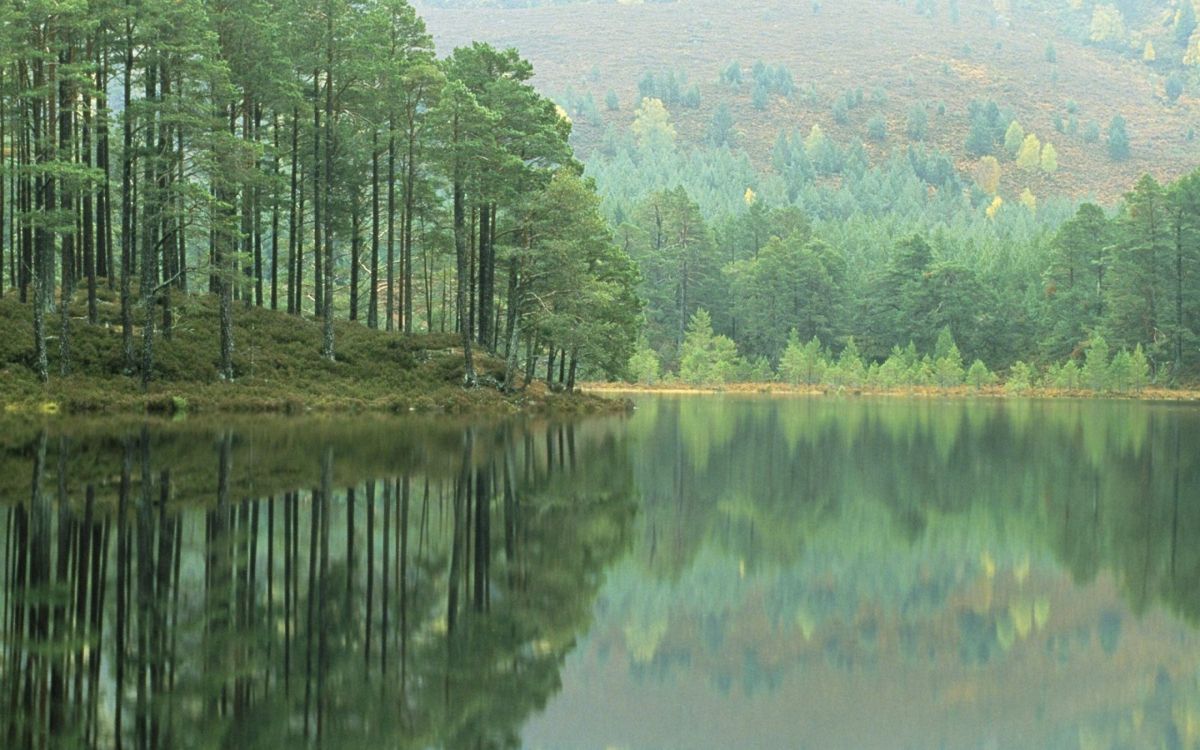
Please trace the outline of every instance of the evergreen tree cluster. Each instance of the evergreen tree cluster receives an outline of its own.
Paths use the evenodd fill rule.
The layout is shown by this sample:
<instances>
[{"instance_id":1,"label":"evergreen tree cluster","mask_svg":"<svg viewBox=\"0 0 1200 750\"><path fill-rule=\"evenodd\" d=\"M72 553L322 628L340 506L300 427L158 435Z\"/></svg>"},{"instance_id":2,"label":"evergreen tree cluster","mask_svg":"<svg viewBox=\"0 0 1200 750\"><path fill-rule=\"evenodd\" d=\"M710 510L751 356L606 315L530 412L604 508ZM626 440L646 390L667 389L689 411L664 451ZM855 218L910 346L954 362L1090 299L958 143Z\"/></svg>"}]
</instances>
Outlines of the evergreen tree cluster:
<instances>
[{"instance_id":1,"label":"evergreen tree cluster","mask_svg":"<svg viewBox=\"0 0 1200 750\"><path fill-rule=\"evenodd\" d=\"M49 376L50 314L57 314L58 370L71 371L71 303L86 284L89 325L98 325L98 286L120 297L120 368L146 382L155 376L154 342L172 331L190 295L209 292L220 298L221 335L213 350L222 378L235 378L234 352L233 325L237 305L268 307L323 321L324 337L319 357L336 363L335 316L389 331L459 333L467 381L474 384L473 350L482 349L506 358L505 385L543 356L569 387L580 364L612 375L624 370L638 333L637 269L613 239L592 182L583 178L568 144L570 117L531 86L532 66L516 52L475 43L439 60L423 22L406 0L258 0L227 4L198 0L144 0L134 3L52 2L8 4L0 11L0 294L14 293L33 307L35 350L31 364L43 381ZM595 102L577 97L573 109L591 116Z\"/></svg>"},{"instance_id":2,"label":"evergreen tree cluster","mask_svg":"<svg viewBox=\"0 0 1200 750\"><path fill-rule=\"evenodd\" d=\"M688 85L688 77L685 71L668 70L663 72L646 71L638 84L639 95L644 99L649 98L659 99L669 107L678 106L690 109L696 109L700 106L701 94L697 84Z\"/></svg>"}]
</instances>

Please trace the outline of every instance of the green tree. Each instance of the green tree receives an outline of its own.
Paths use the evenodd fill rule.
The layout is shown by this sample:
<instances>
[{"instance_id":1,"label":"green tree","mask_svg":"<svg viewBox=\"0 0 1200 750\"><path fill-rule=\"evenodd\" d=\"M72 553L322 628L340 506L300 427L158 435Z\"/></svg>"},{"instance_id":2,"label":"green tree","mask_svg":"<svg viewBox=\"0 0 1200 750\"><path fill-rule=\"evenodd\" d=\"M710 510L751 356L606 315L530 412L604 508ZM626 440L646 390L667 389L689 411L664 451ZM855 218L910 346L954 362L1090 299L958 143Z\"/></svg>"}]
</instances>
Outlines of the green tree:
<instances>
[{"instance_id":1,"label":"green tree","mask_svg":"<svg viewBox=\"0 0 1200 750\"><path fill-rule=\"evenodd\" d=\"M702 307L691 317L681 350L679 375L686 383L706 385L721 385L729 381L738 368L738 359L736 347L733 341L724 336L713 333L711 318Z\"/></svg>"},{"instance_id":2,"label":"green tree","mask_svg":"<svg viewBox=\"0 0 1200 750\"><path fill-rule=\"evenodd\" d=\"M1147 175L1140 179L1131 192L1127 194L1117 224L1117 240L1113 255L1111 281L1106 290L1104 325L1116 346L1130 350L1138 343L1146 344L1150 357L1162 355L1165 343L1160 334L1169 318L1168 267L1171 251L1167 194L1159 183Z\"/></svg>"},{"instance_id":3,"label":"green tree","mask_svg":"<svg viewBox=\"0 0 1200 750\"><path fill-rule=\"evenodd\" d=\"M1130 143L1126 128L1125 118L1118 114L1113 117L1109 125L1107 137L1107 147L1110 158L1115 161L1124 161L1130 157Z\"/></svg>"},{"instance_id":4,"label":"green tree","mask_svg":"<svg viewBox=\"0 0 1200 750\"><path fill-rule=\"evenodd\" d=\"M805 338L814 336L826 341L832 341L844 294L845 263L840 255L823 243L806 239L805 233L793 233L785 239L772 237L754 258L736 262L726 267L732 294L737 303L740 342L747 354L777 359L785 344L786 332L794 328Z\"/></svg>"},{"instance_id":5,"label":"green tree","mask_svg":"<svg viewBox=\"0 0 1200 750\"><path fill-rule=\"evenodd\" d=\"M820 383L828 366L823 353L823 348L818 338L814 336L807 344L801 344L798 332L793 328L789 333L787 344L780 358L778 370L781 378L786 382L793 385L805 384L812 385Z\"/></svg>"},{"instance_id":6,"label":"green tree","mask_svg":"<svg viewBox=\"0 0 1200 750\"><path fill-rule=\"evenodd\" d=\"M920 141L925 139L928 133L928 114L925 107L919 103L911 106L908 112L906 122L906 133L910 139Z\"/></svg>"},{"instance_id":7,"label":"green tree","mask_svg":"<svg viewBox=\"0 0 1200 750\"><path fill-rule=\"evenodd\" d=\"M1099 324L1103 312L1112 254L1113 228L1101 207L1085 202L1080 206L1075 215L1061 226L1051 242L1049 252L1049 267L1044 273L1045 296L1048 314L1044 316L1043 350L1053 359L1060 360L1067 357L1087 337L1087 333Z\"/></svg>"},{"instance_id":8,"label":"green tree","mask_svg":"<svg viewBox=\"0 0 1200 750\"><path fill-rule=\"evenodd\" d=\"M986 386L994 384L996 377L981 360L976 359L966 373L965 380L970 387L977 391Z\"/></svg>"},{"instance_id":9,"label":"green tree","mask_svg":"<svg viewBox=\"0 0 1200 750\"><path fill-rule=\"evenodd\" d=\"M657 354L643 343L629 360L628 371L634 382L644 385L655 385L660 380L660 363Z\"/></svg>"},{"instance_id":10,"label":"green tree","mask_svg":"<svg viewBox=\"0 0 1200 750\"><path fill-rule=\"evenodd\" d=\"M1005 132L1004 139L1004 147L1009 156L1015 159L1018 155L1025 140L1026 136L1024 129L1018 121L1014 119L1009 125Z\"/></svg>"},{"instance_id":11,"label":"green tree","mask_svg":"<svg viewBox=\"0 0 1200 750\"><path fill-rule=\"evenodd\" d=\"M632 224L627 228L623 243L641 270L643 281L641 289L646 303L647 341L662 356L665 363L677 363L687 323L701 306L709 310L721 307L719 266L712 237L698 206L681 187L652 195L636 212Z\"/></svg>"},{"instance_id":12,"label":"green tree","mask_svg":"<svg viewBox=\"0 0 1200 750\"><path fill-rule=\"evenodd\" d=\"M722 102L718 107L709 126L706 139L710 145L718 148L724 146L732 147L734 143L733 117L726 103Z\"/></svg>"},{"instance_id":13,"label":"green tree","mask_svg":"<svg viewBox=\"0 0 1200 750\"><path fill-rule=\"evenodd\" d=\"M1085 363L1081 373L1082 384L1092 390L1098 392L1108 390L1110 386L1109 373L1110 360L1108 343L1100 333L1093 333L1085 354Z\"/></svg>"},{"instance_id":14,"label":"green tree","mask_svg":"<svg viewBox=\"0 0 1200 750\"><path fill-rule=\"evenodd\" d=\"M944 326L939 334L934 353L934 374L937 384L942 387L954 387L962 384L964 377L964 365L963 360L949 328Z\"/></svg>"}]
</instances>

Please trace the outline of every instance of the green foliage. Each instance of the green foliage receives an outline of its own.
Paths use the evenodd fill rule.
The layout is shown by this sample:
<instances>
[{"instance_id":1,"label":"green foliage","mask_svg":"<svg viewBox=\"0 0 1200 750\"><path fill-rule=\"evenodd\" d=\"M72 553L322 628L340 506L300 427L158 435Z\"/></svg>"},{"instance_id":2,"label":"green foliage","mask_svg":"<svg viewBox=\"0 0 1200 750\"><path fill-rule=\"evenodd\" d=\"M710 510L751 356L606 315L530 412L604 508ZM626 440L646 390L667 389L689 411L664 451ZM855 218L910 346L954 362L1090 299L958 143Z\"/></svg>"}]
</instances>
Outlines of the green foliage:
<instances>
[{"instance_id":1,"label":"green foliage","mask_svg":"<svg viewBox=\"0 0 1200 750\"><path fill-rule=\"evenodd\" d=\"M688 77L685 71L668 70L664 72L656 73L652 71L645 72L638 85L639 94L642 99L652 98L661 100L668 107L680 106L691 109L697 108L701 104L698 86L688 86Z\"/></svg>"},{"instance_id":2,"label":"green foliage","mask_svg":"<svg viewBox=\"0 0 1200 750\"><path fill-rule=\"evenodd\" d=\"M941 387L955 387L963 384L964 374L964 362L948 326L943 328L939 334L935 349L934 372L935 383Z\"/></svg>"},{"instance_id":3,"label":"green foliage","mask_svg":"<svg viewBox=\"0 0 1200 750\"><path fill-rule=\"evenodd\" d=\"M711 146L718 147L726 146L732 147L734 143L733 117L727 104L721 103L716 110L709 127L706 139Z\"/></svg>"},{"instance_id":4,"label":"green foliage","mask_svg":"<svg viewBox=\"0 0 1200 750\"><path fill-rule=\"evenodd\" d=\"M756 110L765 110L769 102L769 90L766 86L756 83L752 93L752 104Z\"/></svg>"},{"instance_id":5,"label":"green foliage","mask_svg":"<svg viewBox=\"0 0 1200 750\"><path fill-rule=\"evenodd\" d=\"M783 237L772 237L755 257L733 263L726 267L732 293L739 302L740 338L746 353L777 359L785 345L784 332L795 328L805 337L818 337L828 341L833 339L835 325L842 302L845 273L844 260L826 245L808 238L806 226Z\"/></svg>"},{"instance_id":6,"label":"green foliage","mask_svg":"<svg viewBox=\"0 0 1200 750\"><path fill-rule=\"evenodd\" d=\"M1176 41L1182 48L1187 48L1197 25L1195 10L1192 3L1188 2L1180 2L1177 15L1174 21L1174 29Z\"/></svg>"},{"instance_id":7,"label":"green foliage","mask_svg":"<svg viewBox=\"0 0 1200 750\"><path fill-rule=\"evenodd\" d=\"M1099 141L1100 135L1100 126L1094 120L1090 120L1084 127L1083 136L1084 143L1095 143Z\"/></svg>"},{"instance_id":8,"label":"green foliage","mask_svg":"<svg viewBox=\"0 0 1200 750\"><path fill-rule=\"evenodd\" d=\"M1044 381L1047 386L1057 389L1071 391L1079 389L1081 385L1081 376L1080 371L1074 360L1067 360L1064 364L1051 366L1047 371Z\"/></svg>"},{"instance_id":9,"label":"green foliage","mask_svg":"<svg viewBox=\"0 0 1200 750\"><path fill-rule=\"evenodd\" d=\"M969 104L968 113L971 125L965 146L968 153L977 157L994 153L996 146L1003 141L1009 125L1013 120L1010 114L1003 110L993 101L989 100L984 101L974 100Z\"/></svg>"},{"instance_id":10,"label":"green foliage","mask_svg":"<svg viewBox=\"0 0 1200 750\"><path fill-rule=\"evenodd\" d=\"M1092 336L1086 351L1086 358L1081 374L1082 385L1094 391L1105 391L1110 388L1109 349L1107 342L1101 334L1097 333Z\"/></svg>"},{"instance_id":11,"label":"green foliage","mask_svg":"<svg viewBox=\"0 0 1200 750\"><path fill-rule=\"evenodd\" d=\"M709 314L701 307L691 318L681 350L679 376L686 383L698 385L721 385L731 380L738 370L739 362L736 346L732 340L722 335L714 334Z\"/></svg>"},{"instance_id":12,"label":"green foliage","mask_svg":"<svg viewBox=\"0 0 1200 750\"><path fill-rule=\"evenodd\" d=\"M738 370L738 379L744 382L757 383L765 383L773 381L775 377L769 360L765 357L760 356L750 360L744 359L740 360L740 366Z\"/></svg>"},{"instance_id":13,"label":"green foliage","mask_svg":"<svg viewBox=\"0 0 1200 750\"><path fill-rule=\"evenodd\" d=\"M1018 360L1010 368L1009 374L1005 384L1005 388L1006 392L1016 395L1021 395L1027 392L1032 388L1034 377L1032 367L1023 361Z\"/></svg>"},{"instance_id":14,"label":"green foliage","mask_svg":"<svg viewBox=\"0 0 1200 750\"><path fill-rule=\"evenodd\" d=\"M1118 114L1113 117L1109 125L1107 139L1108 155L1115 161L1123 161L1129 158L1130 152L1130 145L1124 118Z\"/></svg>"},{"instance_id":15,"label":"green foliage","mask_svg":"<svg viewBox=\"0 0 1200 750\"><path fill-rule=\"evenodd\" d=\"M628 373L635 383L648 386L657 384L660 378L660 363L657 353L643 343L630 359L628 365Z\"/></svg>"},{"instance_id":16,"label":"green foliage","mask_svg":"<svg viewBox=\"0 0 1200 750\"><path fill-rule=\"evenodd\" d=\"M1129 388L1136 393L1141 392L1150 382L1151 373L1149 363L1141 344L1138 342L1131 356L1128 369L1129 375Z\"/></svg>"},{"instance_id":17,"label":"green foliage","mask_svg":"<svg viewBox=\"0 0 1200 750\"><path fill-rule=\"evenodd\" d=\"M1016 158L1021 148L1026 136L1025 131L1018 121L1014 119L1007 128L1004 138L1004 146L1005 150L1011 158Z\"/></svg>"},{"instance_id":18,"label":"green foliage","mask_svg":"<svg viewBox=\"0 0 1200 750\"><path fill-rule=\"evenodd\" d=\"M990 371L984 363L980 360L976 359L966 373L965 378L966 384L977 391L996 382L996 375Z\"/></svg>"},{"instance_id":19,"label":"green foliage","mask_svg":"<svg viewBox=\"0 0 1200 750\"><path fill-rule=\"evenodd\" d=\"M839 387L857 388L866 384L867 369L863 362L854 338L850 337L843 348L835 365L827 371L826 379L832 385Z\"/></svg>"},{"instance_id":20,"label":"green foliage","mask_svg":"<svg viewBox=\"0 0 1200 750\"><path fill-rule=\"evenodd\" d=\"M720 82L729 86L736 88L740 86L743 80L742 70L740 64L736 61L731 61L721 72L719 78Z\"/></svg>"},{"instance_id":21,"label":"green foliage","mask_svg":"<svg viewBox=\"0 0 1200 750\"><path fill-rule=\"evenodd\" d=\"M721 291L719 268L712 237L699 208L682 188L657 193L638 209L631 222L622 228L621 244L627 247L642 274L641 296L646 302L646 339L667 363L678 362L685 326L702 307L711 308L717 306ZM705 311L704 318L711 324L709 314Z\"/></svg>"},{"instance_id":22,"label":"green foliage","mask_svg":"<svg viewBox=\"0 0 1200 750\"><path fill-rule=\"evenodd\" d=\"M925 107L919 103L911 106L908 112L906 122L906 133L909 139L918 141L923 140L927 137L928 133L929 118Z\"/></svg>"},{"instance_id":23,"label":"green foliage","mask_svg":"<svg viewBox=\"0 0 1200 750\"><path fill-rule=\"evenodd\" d=\"M876 114L867 122L867 134L870 139L877 142L882 142L886 140L887 136L887 129L886 122L882 115Z\"/></svg>"},{"instance_id":24,"label":"green foliage","mask_svg":"<svg viewBox=\"0 0 1200 750\"><path fill-rule=\"evenodd\" d=\"M815 336L806 344L801 344L797 331L793 328L789 333L787 344L780 358L778 370L780 377L783 381L792 385L806 384L815 385L822 381L828 368L828 363L825 358L820 340Z\"/></svg>"},{"instance_id":25,"label":"green foliage","mask_svg":"<svg viewBox=\"0 0 1200 750\"><path fill-rule=\"evenodd\" d=\"M1165 92L1169 102L1174 103L1177 101L1184 91L1184 84L1182 78L1177 71L1172 71L1165 83Z\"/></svg>"},{"instance_id":26,"label":"green foliage","mask_svg":"<svg viewBox=\"0 0 1200 750\"><path fill-rule=\"evenodd\" d=\"M605 99L606 108L611 112L617 111L620 109L619 98L615 91L610 89L607 93Z\"/></svg>"}]
</instances>

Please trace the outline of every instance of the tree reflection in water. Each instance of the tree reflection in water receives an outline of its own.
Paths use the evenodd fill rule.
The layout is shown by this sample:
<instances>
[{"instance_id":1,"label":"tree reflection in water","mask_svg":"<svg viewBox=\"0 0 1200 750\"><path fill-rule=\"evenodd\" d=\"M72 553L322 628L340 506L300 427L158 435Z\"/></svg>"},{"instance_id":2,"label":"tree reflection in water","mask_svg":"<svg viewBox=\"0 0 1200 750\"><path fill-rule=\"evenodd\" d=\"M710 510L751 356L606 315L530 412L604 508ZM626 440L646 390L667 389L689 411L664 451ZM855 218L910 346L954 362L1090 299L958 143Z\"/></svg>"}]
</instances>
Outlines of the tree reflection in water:
<instances>
[{"instance_id":1,"label":"tree reflection in water","mask_svg":"<svg viewBox=\"0 0 1200 750\"><path fill-rule=\"evenodd\" d=\"M307 743L327 747L517 747L522 722L558 689L562 659L588 625L603 569L628 548L634 510L626 447L607 423L437 427L428 423L369 421L355 424L287 422L215 428L166 426L112 432L84 427L10 435L0 456L3 530L0 674L0 744L9 747L200 747L275 748Z\"/></svg>"}]
</instances>

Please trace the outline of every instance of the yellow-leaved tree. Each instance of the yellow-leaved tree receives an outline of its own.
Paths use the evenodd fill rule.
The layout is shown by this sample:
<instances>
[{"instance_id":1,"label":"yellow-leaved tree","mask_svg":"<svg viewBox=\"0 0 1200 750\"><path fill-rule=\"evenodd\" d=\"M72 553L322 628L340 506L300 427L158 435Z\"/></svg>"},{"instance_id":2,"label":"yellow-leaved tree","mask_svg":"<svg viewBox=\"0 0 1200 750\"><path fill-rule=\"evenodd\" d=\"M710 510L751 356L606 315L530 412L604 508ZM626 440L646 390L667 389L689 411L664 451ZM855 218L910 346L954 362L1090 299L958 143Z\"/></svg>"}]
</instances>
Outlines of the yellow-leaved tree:
<instances>
[{"instance_id":1,"label":"yellow-leaved tree","mask_svg":"<svg viewBox=\"0 0 1200 750\"><path fill-rule=\"evenodd\" d=\"M1056 172L1058 167L1057 152L1054 146L1049 141L1043 145L1041 154L1040 165L1043 172L1050 174Z\"/></svg>"},{"instance_id":2,"label":"yellow-leaved tree","mask_svg":"<svg viewBox=\"0 0 1200 750\"><path fill-rule=\"evenodd\" d=\"M1095 6L1092 17L1089 36L1090 40L1094 42L1120 42L1126 38L1126 31L1123 18L1119 10L1114 5L1104 4Z\"/></svg>"},{"instance_id":3,"label":"yellow-leaved tree","mask_svg":"<svg viewBox=\"0 0 1200 750\"><path fill-rule=\"evenodd\" d=\"M671 120L670 114L661 100L656 98L645 98L636 111L632 129L640 147L663 147L673 145L676 137L676 132Z\"/></svg>"},{"instance_id":4,"label":"yellow-leaved tree","mask_svg":"<svg viewBox=\"0 0 1200 750\"><path fill-rule=\"evenodd\" d=\"M1027 188L1025 188L1019 198L1020 203L1028 209L1032 213L1036 213L1037 207L1037 200L1035 195Z\"/></svg>"},{"instance_id":5,"label":"yellow-leaved tree","mask_svg":"<svg viewBox=\"0 0 1200 750\"><path fill-rule=\"evenodd\" d=\"M1030 170L1038 168L1040 159L1041 147L1041 143L1034 133L1027 134L1018 151L1016 159L1017 166L1022 169Z\"/></svg>"},{"instance_id":6,"label":"yellow-leaved tree","mask_svg":"<svg viewBox=\"0 0 1200 750\"><path fill-rule=\"evenodd\" d=\"M1189 38L1186 50L1183 59L1184 63L1190 65L1200 65L1200 27L1198 27Z\"/></svg>"},{"instance_id":7,"label":"yellow-leaved tree","mask_svg":"<svg viewBox=\"0 0 1200 750\"><path fill-rule=\"evenodd\" d=\"M1003 205L1003 199L996 195L993 200L986 210L986 216L990 219L994 220L996 215Z\"/></svg>"},{"instance_id":8,"label":"yellow-leaved tree","mask_svg":"<svg viewBox=\"0 0 1200 750\"><path fill-rule=\"evenodd\" d=\"M1004 138L1004 147L1010 157L1016 157L1025 138L1025 130L1015 118L1010 124L1006 131Z\"/></svg>"},{"instance_id":9,"label":"yellow-leaved tree","mask_svg":"<svg viewBox=\"0 0 1200 750\"><path fill-rule=\"evenodd\" d=\"M989 155L983 157L978 164L976 171L976 181L981 190L990 195L995 195L998 191L1001 174L1001 169L998 160L993 156Z\"/></svg>"}]
</instances>

